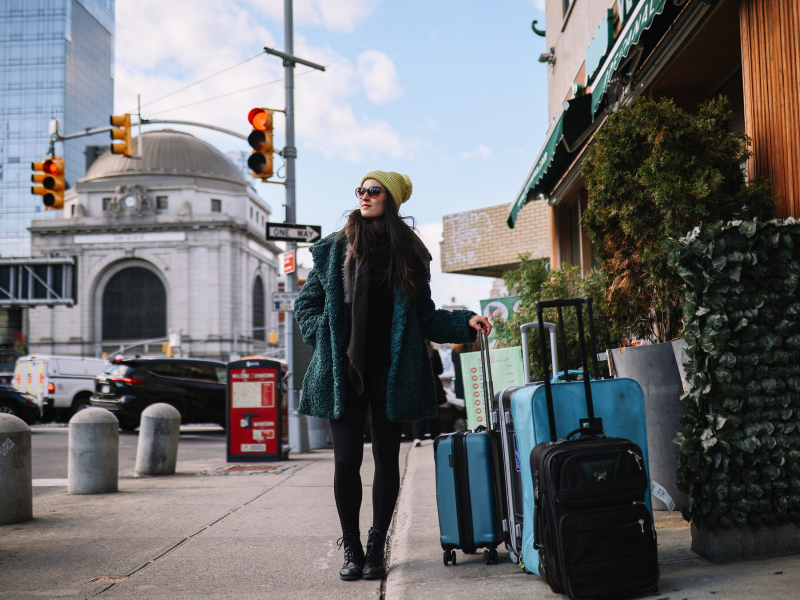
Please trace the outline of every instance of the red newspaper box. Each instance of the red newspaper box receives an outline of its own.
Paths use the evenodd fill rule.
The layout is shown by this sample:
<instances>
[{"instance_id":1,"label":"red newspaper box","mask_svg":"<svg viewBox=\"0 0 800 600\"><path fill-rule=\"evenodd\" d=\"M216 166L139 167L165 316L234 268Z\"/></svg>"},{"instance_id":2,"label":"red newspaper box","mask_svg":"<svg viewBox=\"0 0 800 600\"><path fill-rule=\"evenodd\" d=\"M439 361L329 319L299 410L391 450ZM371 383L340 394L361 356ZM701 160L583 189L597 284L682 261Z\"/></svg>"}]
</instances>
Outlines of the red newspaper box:
<instances>
[{"instance_id":1,"label":"red newspaper box","mask_svg":"<svg viewBox=\"0 0 800 600\"><path fill-rule=\"evenodd\" d=\"M249 359L230 362L227 367L227 462L251 461L256 462L278 460L283 459L284 421L282 362L260 359Z\"/></svg>"}]
</instances>

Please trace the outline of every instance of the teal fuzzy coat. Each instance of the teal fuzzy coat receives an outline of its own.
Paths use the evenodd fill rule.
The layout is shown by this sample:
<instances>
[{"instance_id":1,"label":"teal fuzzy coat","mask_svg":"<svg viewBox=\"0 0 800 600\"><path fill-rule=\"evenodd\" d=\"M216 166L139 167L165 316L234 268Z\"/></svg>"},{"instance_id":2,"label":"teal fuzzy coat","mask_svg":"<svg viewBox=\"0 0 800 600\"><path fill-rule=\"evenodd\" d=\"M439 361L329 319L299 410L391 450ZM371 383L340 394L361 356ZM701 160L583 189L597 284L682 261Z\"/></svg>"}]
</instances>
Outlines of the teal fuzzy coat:
<instances>
[{"instance_id":1,"label":"teal fuzzy coat","mask_svg":"<svg viewBox=\"0 0 800 600\"><path fill-rule=\"evenodd\" d=\"M295 303L295 316L305 342L314 348L314 355L304 378L299 413L332 420L342 418L345 409L348 363L347 350L348 336L344 292L343 270L347 244L336 232L322 239L310 248L315 264ZM476 332L468 323L473 312L437 310L433 302L427 277L420 276L417 283L422 291L410 306L398 286L395 291L395 302L391 333L391 348L392 362L389 370L387 396L387 414L391 421L406 422L437 417L437 402L434 376L425 340L441 343L466 343L475 341Z\"/></svg>"}]
</instances>

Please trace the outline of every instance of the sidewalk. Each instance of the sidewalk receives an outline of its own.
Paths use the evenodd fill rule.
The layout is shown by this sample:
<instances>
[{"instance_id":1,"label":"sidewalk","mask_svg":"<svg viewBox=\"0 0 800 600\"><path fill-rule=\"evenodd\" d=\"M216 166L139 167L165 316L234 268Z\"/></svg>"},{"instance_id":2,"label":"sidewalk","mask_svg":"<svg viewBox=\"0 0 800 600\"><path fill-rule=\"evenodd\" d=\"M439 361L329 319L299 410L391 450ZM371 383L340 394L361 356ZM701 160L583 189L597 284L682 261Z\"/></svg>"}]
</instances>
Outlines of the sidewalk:
<instances>
[{"instance_id":1,"label":"sidewalk","mask_svg":"<svg viewBox=\"0 0 800 600\"><path fill-rule=\"evenodd\" d=\"M34 497L34 521L0 527L0 599L59 598L95 598L119 600L226 598L247 600L268 598L295 599L327 598L352 600L380 598L382 581L342 582L337 575L343 557L335 542L341 536L333 494L333 463L331 451L316 451L276 464L242 465L243 470L231 473L223 455L218 461L178 462L178 475L154 478L134 478L131 471L121 472L119 493L87 496L67 496L65 488ZM366 533L371 521L371 487L365 487L362 530ZM363 481L372 483L372 460L364 460ZM410 444L403 444L402 463ZM371 456L367 446L364 459Z\"/></svg>"},{"instance_id":2,"label":"sidewalk","mask_svg":"<svg viewBox=\"0 0 800 600\"><path fill-rule=\"evenodd\" d=\"M119 494L71 496L62 488L34 497L34 521L0 527L0 600L25 600L35 598L99 598L104 600L195 599L359 599L558 598L537 576L526 574L501 551L501 564L485 566L481 554L469 556L458 551L458 565L445 567L442 562L435 497L432 441L418 448L402 444L403 483L390 541L390 570L386 581L343 582L337 577L343 554L335 546L340 534L333 495L333 460L331 451L315 451L275 465L244 465L232 472L222 457L215 461L179 461L177 475L157 478L134 478L129 470L121 473ZM800 586L800 556L716 566L690 553L689 527L677 516L660 515L657 522L662 573L660 593L653 596L662 600L715 599L777 599L797 597ZM371 487L364 486L363 538L370 525ZM362 474L365 483L372 482L372 456L367 446Z\"/></svg>"},{"instance_id":3,"label":"sidewalk","mask_svg":"<svg viewBox=\"0 0 800 600\"><path fill-rule=\"evenodd\" d=\"M500 551L500 565L485 565L481 554L469 556L457 550L457 565L445 567L442 560L435 495L435 475L432 442L425 442L423 447L411 449L397 511L391 549L391 566L386 585L385 600L411 600L463 598L490 598L567 599L564 595L555 594L537 576L525 573L508 559L508 552ZM711 564L690 551L691 539L689 525L678 515L657 511L656 523L661 571L660 591L651 597L663 600L692 600L696 599L737 600L783 599L800 597L800 555L721 565Z\"/></svg>"}]
</instances>

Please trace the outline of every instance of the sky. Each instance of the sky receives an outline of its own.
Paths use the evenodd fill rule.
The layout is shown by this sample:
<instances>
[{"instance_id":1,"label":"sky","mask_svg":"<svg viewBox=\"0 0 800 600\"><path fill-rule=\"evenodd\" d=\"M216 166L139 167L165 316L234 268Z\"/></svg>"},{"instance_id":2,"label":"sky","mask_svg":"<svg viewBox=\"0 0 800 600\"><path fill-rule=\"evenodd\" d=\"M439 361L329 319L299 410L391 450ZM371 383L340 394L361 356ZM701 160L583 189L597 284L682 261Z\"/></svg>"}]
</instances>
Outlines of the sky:
<instances>
[{"instance_id":1,"label":"sky","mask_svg":"<svg viewBox=\"0 0 800 600\"><path fill-rule=\"evenodd\" d=\"M353 191L365 173L375 169L409 174L413 185L413 196L401 207L401 215L411 215L433 257L431 288L437 306L454 300L478 312L480 299L490 298L491 278L441 273L442 216L514 201L541 147L547 128L546 66L536 61L546 42L531 31L531 20L544 21L544 0L294 0L294 55L327 66L323 73L298 65L295 70L297 223L322 225L323 236L342 228L344 213L357 207ZM262 53L263 46L284 50L283 0L116 0L115 114L136 112L137 94L141 95L143 117L197 121L249 134L248 112L253 107L285 108L282 60ZM222 151L252 151L245 141L204 129L169 125L208 141ZM272 207L271 221L284 221L284 186L254 182L257 193ZM285 129L282 115L275 114L275 146L282 149ZM310 266L310 257L306 251L299 261ZM283 160L275 156L276 168Z\"/></svg>"}]
</instances>

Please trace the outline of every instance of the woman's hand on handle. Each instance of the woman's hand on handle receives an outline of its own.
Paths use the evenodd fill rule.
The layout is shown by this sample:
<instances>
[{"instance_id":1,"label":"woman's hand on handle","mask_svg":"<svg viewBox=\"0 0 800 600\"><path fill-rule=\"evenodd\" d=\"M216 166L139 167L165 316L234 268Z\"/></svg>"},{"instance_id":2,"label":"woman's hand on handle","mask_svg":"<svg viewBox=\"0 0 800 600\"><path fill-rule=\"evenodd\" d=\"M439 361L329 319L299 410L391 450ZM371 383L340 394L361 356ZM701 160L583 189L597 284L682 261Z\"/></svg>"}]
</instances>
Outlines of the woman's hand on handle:
<instances>
[{"instance_id":1,"label":"woman's hand on handle","mask_svg":"<svg viewBox=\"0 0 800 600\"><path fill-rule=\"evenodd\" d=\"M491 332L492 326L487 317L478 315L474 315L470 317L469 324L470 326L478 331L487 335Z\"/></svg>"}]
</instances>

